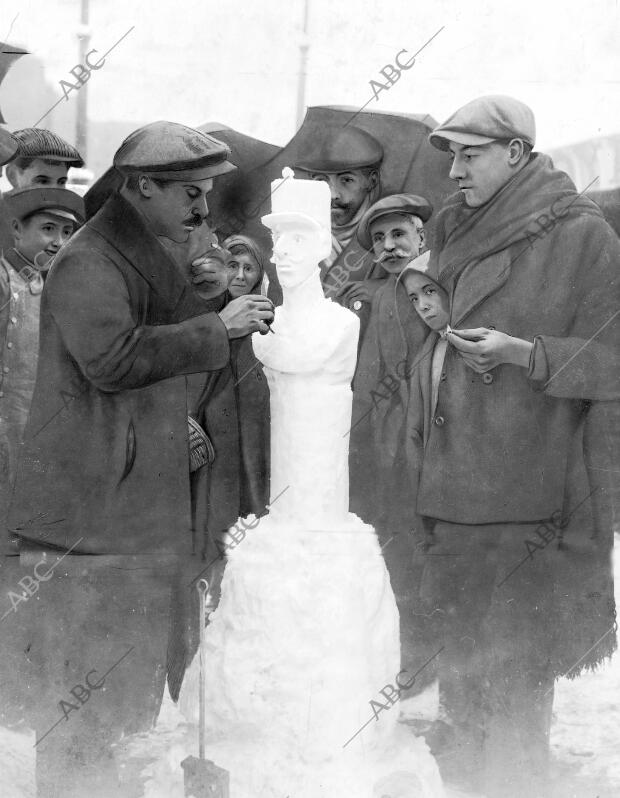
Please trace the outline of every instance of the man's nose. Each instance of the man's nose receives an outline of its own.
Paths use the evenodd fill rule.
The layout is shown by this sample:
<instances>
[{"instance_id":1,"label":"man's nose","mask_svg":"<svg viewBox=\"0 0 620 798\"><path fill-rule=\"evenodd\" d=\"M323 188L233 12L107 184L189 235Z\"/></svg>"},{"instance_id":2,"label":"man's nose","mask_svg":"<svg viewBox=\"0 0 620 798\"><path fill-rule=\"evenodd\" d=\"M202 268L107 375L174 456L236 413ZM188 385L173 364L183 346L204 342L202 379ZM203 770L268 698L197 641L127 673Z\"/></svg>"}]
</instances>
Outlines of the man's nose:
<instances>
[{"instance_id":1,"label":"man's nose","mask_svg":"<svg viewBox=\"0 0 620 798\"><path fill-rule=\"evenodd\" d=\"M395 249L396 244L394 238L388 233L383 240L383 246L384 250L391 252Z\"/></svg>"},{"instance_id":2,"label":"man's nose","mask_svg":"<svg viewBox=\"0 0 620 798\"><path fill-rule=\"evenodd\" d=\"M341 191L339 186L335 183L330 182L329 186L330 186L331 197L332 201L339 201L341 198Z\"/></svg>"},{"instance_id":3,"label":"man's nose","mask_svg":"<svg viewBox=\"0 0 620 798\"><path fill-rule=\"evenodd\" d=\"M209 213L206 195L202 197L195 199L192 208L192 212L196 212L198 214L204 219L206 219Z\"/></svg>"},{"instance_id":4,"label":"man's nose","mask_svg":"<svg viewBox=\"0 0 620 798\"><path fill-rule=\"evenodd\" d=\"M243 281L244 275L244 270L243 265L239 265L237 272L234 279L240 280Z\"/></svg>"},{"instance_id":5,"label":"man's nose","mask_svg":"<svg viewBox=\"0 0 620 798\"><path fill-rule=\"evenodd\" d=\"M454 158L452 163L449 175L450 179L457 180L465 178L465 174L464 163L458 156Z\"/></svg>"}]
</instances>

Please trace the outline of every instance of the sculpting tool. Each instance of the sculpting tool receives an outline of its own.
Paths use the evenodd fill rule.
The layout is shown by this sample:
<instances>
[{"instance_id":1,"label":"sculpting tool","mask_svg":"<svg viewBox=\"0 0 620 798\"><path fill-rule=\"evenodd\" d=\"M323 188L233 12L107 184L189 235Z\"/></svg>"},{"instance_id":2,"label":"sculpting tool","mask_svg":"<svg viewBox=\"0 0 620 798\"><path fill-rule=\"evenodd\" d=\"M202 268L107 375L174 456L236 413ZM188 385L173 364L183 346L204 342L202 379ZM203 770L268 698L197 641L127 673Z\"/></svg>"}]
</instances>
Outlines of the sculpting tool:
<instances>
[{"instance_id":1,"label":"sculpting tool","mask_svg":"<svg viewBox=\"0 0 620 798\"><path fill-rule=\"evenodd\" d=\"M200 603L199 656L199 757L189 756L180 763L184 771L184 795L188 798L229 798L229 772L205 758L205 722L206 718L205 705L205 638L206 624L214 608L207 580L200 579L197 584Z\"/></svg>"}]
</instances>

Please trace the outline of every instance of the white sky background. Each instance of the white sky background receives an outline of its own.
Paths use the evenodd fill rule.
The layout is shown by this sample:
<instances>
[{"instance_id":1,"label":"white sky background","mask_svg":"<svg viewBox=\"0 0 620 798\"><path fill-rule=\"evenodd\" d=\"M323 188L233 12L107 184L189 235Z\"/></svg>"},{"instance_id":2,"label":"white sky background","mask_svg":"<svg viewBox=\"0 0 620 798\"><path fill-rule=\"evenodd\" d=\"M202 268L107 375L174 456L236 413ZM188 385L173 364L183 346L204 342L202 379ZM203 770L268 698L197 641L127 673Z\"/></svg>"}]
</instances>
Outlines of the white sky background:
<instances>
[{"instance_id":1,"label":"white sky background","mask_svg":"<svg viewBox=\"0 0 620 798\"><path fill-rule=\"evenodd\" d=\"M484 93L509 93L527 102L536 113L539 150L620 131L620 33L618 3L613 0L519 0L513 4L496 0L389 0L310 0L307 105L342 104L360 107L373 95L368 81L381 79L379 70L404 48L413 53L442 26L446 27L419 56L414 67L367 109L429 113L440 121L469 99ZM276 144L285 144L296 130L296 94L304 0L91 0L91 46L103 53L134 24L135 30L115 49L89 83L89 118L143 121L165 118L192 124L215 120ZM70 80L69 70L76 64L80 0L0 0L0 39L5 37L16 14L9 41L22 44L44 61L49 81Z\"/></svg>"}]
</instances>

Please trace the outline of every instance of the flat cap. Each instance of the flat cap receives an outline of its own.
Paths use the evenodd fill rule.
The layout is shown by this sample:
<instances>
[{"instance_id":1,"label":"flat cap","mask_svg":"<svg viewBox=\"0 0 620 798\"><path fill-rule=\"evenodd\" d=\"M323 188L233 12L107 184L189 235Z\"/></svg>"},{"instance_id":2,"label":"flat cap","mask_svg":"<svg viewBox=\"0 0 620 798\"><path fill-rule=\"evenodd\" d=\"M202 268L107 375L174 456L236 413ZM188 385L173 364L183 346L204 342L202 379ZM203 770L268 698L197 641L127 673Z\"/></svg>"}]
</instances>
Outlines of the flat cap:
<instances>
[{"instance_id":1,"label":"flat cap","mask_svg":"<svg viewBox=\"0 0 620 798\"><path fill-rule=\"evenodd\" d=\"M528 106L515 98L503 95L487 95L473 100L460 108L430 134L429 140L436 148L445 151L449 149L449 142L472 146L484 144L498 139L505 140L518 138L534 146L536 133L534 114Z\"/></svg>"},{"instance_id":2,"label":"flat cap","mask_svg":"<svg viewBox=\"0 0 620 798\"><path fill-rule=\"evenodd\" d=\"M430 218L433 209L431 204L423 197L411 194L395 194L384 197L373 204L362 217L356 232L359 243L367 250L372 250L372 242L370 228L373 222L380 217L394 213L408 215L415 215L425 222Z\"/></svg>"},{"instance_id":3,"label":"flat cap","mask_svg":"<svg viewBox=\"0 0 620 798\"><path fill-rule=\"evenodd\" d=\"M75 167L84 167L84 162L78 150L52 131L38 128L25 128L12 133L19 142L18 151L15 157L38 158L61 163L65 163Z\"/></svg>"},{"instance_id":4,"label":"flat cap","mask_svg":"<svg viewBox=\"0 0 620 798\"><path fill-rule=\"evenodd\" d=\"M12 134L0 127L0 167L14 158L18 150L19 142Z\"/></svg>"},{"instance_id":5,"label":"flat cap","mask_svg":"<svg viewBox=\"0 0 620 798\"><path fill-rule=\"evenodd\" d=\"M10 217L22 220L37 212L45 212L65 219L69 219L79 225L83 224L85 217L84 201L78 194L65 188L51 187L30 187L17 189L4 193L3 197L8 207Z\"/></svg>"},{"instance_id":6,"label":"flat cap","mask_svg":"<svg viewBox=\"0 0 620 798\"><path fill-rule=\"evenodd\" d=\"M382 146L373 136L361 129L351 126L329 126L321 131L320 138L307 142L307 146L299 156L294 168L310 172L336 173L380 164L383 159L384 153Z\"/></svg>"},{"instance_id":7,"label":"flat cap","mask_svg":"<svg viewBox=\"0 0 620 798\"><path fill-rule=\"evenodd\" d=\"M124 141L114 156L113 164L122 174L141 173L151 173L163 179L178 180L201 180L225 174L237 168L228 159L231 154L230 148L224 143L205 133L178 123L163 121L159 121L147 125L131 133Z\"/></svg>"}]
</instances>

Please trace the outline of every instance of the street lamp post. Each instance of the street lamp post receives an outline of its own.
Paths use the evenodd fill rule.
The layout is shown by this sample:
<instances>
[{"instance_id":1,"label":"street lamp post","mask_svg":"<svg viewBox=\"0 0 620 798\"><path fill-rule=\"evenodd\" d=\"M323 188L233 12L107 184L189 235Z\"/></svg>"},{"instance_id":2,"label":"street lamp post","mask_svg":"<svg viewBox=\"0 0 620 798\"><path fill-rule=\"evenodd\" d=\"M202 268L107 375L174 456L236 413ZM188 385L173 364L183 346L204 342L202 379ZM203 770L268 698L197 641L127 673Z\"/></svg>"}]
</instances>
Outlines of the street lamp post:
<instances>
[{"instance_id":1,"label":"street lamp post","mask_svg":"<svg viewBox=\"0 0 620 798\"><path fill-rule=\"evenodd\" d=\"M88 120L87 119L88 82L85 82L77 93L76 122L76 146L85 162L87 157ZM86 56L89 51L89 47L91 36L91 31L89 25L89 0L81 0L81 6L80 23L77 33L79 44L79 64L84 64L86 60Z\"/></svg>"},{"instance_id":2,"label":"street lamp post","mask_svg":"<svg viewBox=\"0 0 620 798\"><path fill-rule=\"evenodd\" d=\"M309 8L310 0L304 0L304 10L303 27L300 45L300 65L298 79L297 106L297 127L300 127L304 117L305 109L305 94L307 71L307 65L309 45L308 28Z\"/></svg>"}]
</instances>

